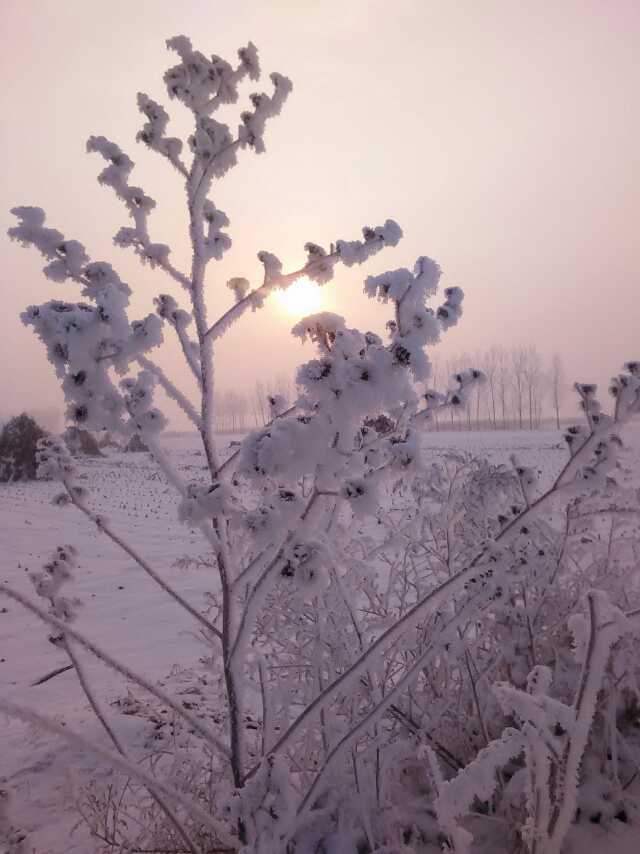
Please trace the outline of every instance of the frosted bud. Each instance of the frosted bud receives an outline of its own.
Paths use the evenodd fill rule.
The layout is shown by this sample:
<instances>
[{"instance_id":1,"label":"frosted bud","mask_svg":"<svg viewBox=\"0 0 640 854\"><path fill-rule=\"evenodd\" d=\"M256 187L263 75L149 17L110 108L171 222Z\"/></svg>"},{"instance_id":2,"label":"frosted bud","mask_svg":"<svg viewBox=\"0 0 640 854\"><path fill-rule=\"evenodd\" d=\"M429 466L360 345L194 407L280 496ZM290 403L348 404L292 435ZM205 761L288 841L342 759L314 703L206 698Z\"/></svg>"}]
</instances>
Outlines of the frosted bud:
<instances>
[{"instance_id":1,"label":"frosted bud","mask_svg":"<svg viewBox=\"0 0 640 854\"><path fill-rule=\"evenodd\" d=\"M419 454L420 450L419 443L415 434L410 432L403 440L394 439L390 439L389 450L393 465L402 469L406 469L415 465L419 460Z\"/></svg>"},{"instance_id":2,"label":"frosted bud","mask_svg":"<svg viewBox=\"0 0 640 854\"><path fill-rule=\"evenodd\" d=\"M435 409L444 404L446 400L446 395L434 389L427 389L423 395L426 405L426 409L430 410Z\"/></svg>"},{"instance_id":3,"label":"frosted bud","mask_svg":"<svg viewBox=\"0 0 640 854\"><path fill-rule=\"evenodd\" d=\"M247 46L239 49L238 54L242 68L252 81L259 79L260 73L260 68L258 52L256 47L252 42L248 42Z\"/></svg>"},{"instance_id":4,"label":"frosted bud","mask_svg":"<svg viewBox=\"0 0 640 854\"><path fill-rule=\"evenodd\" d=\"M236 302L240 302L245 296L249 289L250 285L249 281L245 278L241 277L233 277L227 281L227 287L233 291Z\"/></svg>"},{"instance_id":5,"label":"frosted bud","mask_svg":"<svg viewBox=\"0 0 640 854\"><path fill-rule=\"evenodd\" d=\"M259 252L257 257L264 267L264 272L265 282L266 284L280 280L282 268L282 262L274 254L264 251Z\"/></svg>"},{"instance_id":6,"label":"frosted bud","mask_svg":"<svg viewBox=\"0 0 640 854\"><path fill-rule=\"evenodd\" d=\"M402 231L398 224L392 220L387 220L383 226L378 226L374 228L368 227L363 228L363 241L351 241L337 240L336 245L336 250L342 262L347 266L362 263L385 246L396 246L402 236Z\"/></svg>"},{"instance_id":7,"label":"frosted bud","mask_svg":"<svg viewBox=\"0 0 640 854\"><path fill-rule=\"evenodd\" d=\"M223 254L231 246L232 242L228 234L224 233L222 229L229 225L229 219L223 211L218 210L210 200L206 200L204 206L204 218L208 225L208 230L206 240L206 244L209 256L219 261Z\"/></svg>"},{"instance_id":8,"label":"frosted bud","mask_svg":"<svg viewBox=\"0 0 640 854\"><path fill-rule=\"evenodd\" d=\"M49 600L51 612L57 617L68 622L75 618L76 608L80 601L72 601L59 595L63 585L72 579L72 570L76 565L77 552L73 546L67 544L56 548L50 560L44 564L40 572L31 574L30 579L38 596Z\"/></svg>"},{"instance_id":9,"label":"frosted bud","mask_svg":"<svg viewBox=\"0 0 640 854\"><path fill-rule=\"evenodd\" d=\"M328 586L329 578L327 567L329 560L328 548L318 541L311 541L305 542L297 541L287 548L281 573L284 578L293 578L300 594L306 597L319 594Z\"/></svg>"},{"instance_id":10,"label":"frosted bud","mask_svg":"<svg viewBox=\"0 0 640 854\"><path fill-rule=\"evenodd\" d=\"M38 477L45 479L58 480L70 478L76 471L70 453L62 439L55 437L45 437L37 441L36 459Z\"/></svg>"},{"instance_id":11,"label":"frosted bud","mask_svg":"<svg viewBox=\"0 0 640 854\"><path fill-rule=\"evenodd\" d=\"M187 488L186 494L178 506L178 517L181 522L188 524L196 524L217 515L228 514L235 509L236 499L230 486L220 482L216 482L209 487L203 486L197 483L190 483Z\"/></svg>"},{"instance_id":12,"label":"frosted bud","mask_svg":"<svg viewBox=\"0 0 640 854\"><path fill-rule=\"evenodd\" d=\"M444 290L446 299L444 304L438 308L436 314L443 328L447 329L456 324L461 316L462 312L463 291L458 287L451 287Z\"/></svg>"},{"instance_id":13,"label":"frosted bud","mask_svg":"<svg viewBox=\"0 0 640 854\"><path fill-rule=\"evenodd\" d=\"M530 694L537 695L541 695L548 694L550 688L553 680L553 675L550 668L542 665L533 668L527 678L527 690Z\"/></svg>"},{"instance_id":14,"label":"frosted bud","mask_svg":"<svg viewBox=\"0 0 640 854\"><path fill-rule=\"evenodd\" d=\"M275 418L283 413L287 407L287 402L283 395L277 394L272 396L268 396L268 402L269 404L271 417Z\"/></svg>"},{"instance_id":15,"label":"frosted bud","mask_svg":"<svg viewBox=\"0 0 640 854\"><path fill-rule=\"evenodd\" d=\"M367 480L360 478L345 481L340 490L342 497L348 501L350 507L355 515L360 516L372 515L378 510L378 504L375 486L371 480Z\"/></svg>"},{"instance_id":16,"label":"frosted bud","mask_svg":"<svg viewBox=\"0 0 640 854\"><path fill-rule=\"evenodd\" d=\"M171 319L173 314L177 309L177 302L171 295L161 294L153 300L156 307L157 314L164 319Z\"/></svg>"},{"instance_id":17,"label":"frosted bud","mask_svg":"<svg viewBox=\"0 0 640 854\"><path fill-rule=\"evenodd\" d=\"M572 451L575 449L576 443L580 440L584 433L584 428L579 425L573 425L566 430L563 436L564 440Z\"/></svg>"}]
</instances>

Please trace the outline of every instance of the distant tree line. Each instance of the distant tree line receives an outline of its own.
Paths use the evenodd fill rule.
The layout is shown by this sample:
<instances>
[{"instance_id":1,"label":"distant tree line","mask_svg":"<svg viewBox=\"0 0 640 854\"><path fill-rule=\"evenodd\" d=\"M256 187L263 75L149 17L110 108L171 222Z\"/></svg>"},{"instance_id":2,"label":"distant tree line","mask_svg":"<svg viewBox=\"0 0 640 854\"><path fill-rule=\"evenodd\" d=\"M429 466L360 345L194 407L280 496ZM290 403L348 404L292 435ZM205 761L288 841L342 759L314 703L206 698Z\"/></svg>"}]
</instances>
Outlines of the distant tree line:
<instances>
[{"instance_id":1,"label":"distant tree line","mask_svg":"<svg viewBox=\"0 0 640 854\"><path fill-rule=\"evenodd\" d=\"M472 353L463 353L445 358L434 358L433 365L432 386L438 389L446 388L455 374L471 366L481 369L486 377L486 382L476 386L468 404L464 409L449 412L434 419L433 426L437 430L518 429L537 429L544 425L550 425L560 428L569 387L566 382L562 358L558 353L545 360L533 344L511 347L495 346ZM221 433L241 433L264 425L271 419L269 398L278 395L291 404L297 395L294 383L288 376L282 374L269 381L258 380L250 391L239 388L221 390L216 396L215 429Z\"/></svg>"},{"instance_id":2,"label":"distant tree line","mask_svg":"<svg viewBox=\"0 0 640 854\"><path fill-rule=\"evenodd\" d=\"M568 392L562 359L558 353L545 360L533 344L510 347L495 346L472 353L464 353L434 362L433 387L438 388L445 387L451 377L466 367L472 366L482 370L486 378L486 383L477 385L465 409L434 418L434 429L537 429L544 425L551 425L559 429L563 416L563 406Z\"/></svg>"},{"instance_id":3,"label":"distant tree line","mask_svg":"<svg viewBox=\"0 0 640 854\"><path fill-rule=\"evenodd\" d=\"M243 432L250 429L263 426L271 419L270 411L269 398L277 395L285 399L286 403L291 403L297 397L293 382L283 374L270 381L258 380L252 390L248 392L238 389L229 389L220 391L216 397L216 431L221 432Z\"/></svg>"},{"instance_id":4,"label":"distant tree line","mask_svg":"<svg viewBox=\"0 0 640 854\"><path fill-rule=\"evenodd\" d=\"M483 371L487 382L476 386L466 407L434 418L433 429L445 430L512 429L538 429L544 425L560 428L563 417L563 407L569 391L561 355L544 358L533 344L511 347L495 346L474 352L434 359L432 381L433 388L443 389L450 385L455 374L469 367L476 367ZM284 374L270 381L258 380L252 390L229 389L219 392L216 399L216 431L221 432L242 432L262 426L270 420L269 396L280 395L290 404L297 397L294 383Z\"/></svg>"}]
</instances>

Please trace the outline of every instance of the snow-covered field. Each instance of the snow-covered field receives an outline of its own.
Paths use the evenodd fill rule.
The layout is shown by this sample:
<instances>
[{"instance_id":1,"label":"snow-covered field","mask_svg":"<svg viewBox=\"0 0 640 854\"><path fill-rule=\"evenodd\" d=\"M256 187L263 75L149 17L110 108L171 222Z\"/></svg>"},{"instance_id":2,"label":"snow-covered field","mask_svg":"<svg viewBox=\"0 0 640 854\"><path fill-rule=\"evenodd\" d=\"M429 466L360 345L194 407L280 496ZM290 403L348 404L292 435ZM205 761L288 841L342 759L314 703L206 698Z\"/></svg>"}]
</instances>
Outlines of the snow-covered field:
<instances>
[{"instance_id":1,"label":"snow-covered field","mask_svg":"<svg viewBox=\"0 0 640 854\"><path fill-rule=\"evenodd\" d=\"M38 569L58 544L69 543L78 548L79 562L75 592L84 603L77 624L122 661L154 680L166 677L167 663L187 666L205 650L188 618L160 589L73 507L59 509L50 502L60 487L50 482L0 485L0 578L32 596L28 572ZM203 594L215 584L210 569L178 566L181 557L197 558L203 549L200 536L175 522L175 496L148 455L114 453L102 459L84 459L78 467L95 503L140 552L197 607L203 606ZM78 757L68 746L19 722L0 720L0 786L13 791L13 816L29 833L29 853L52 854L92 851L83 826L70 835L77 816L72 804L74 779L70 773L107 774L91 756ZM92 718L73 672L66 672L35 688L30 683L67 662L65 654L49 642L47 628L12 602L0 601L0 693L50 715L104 743L104 736ZM559 432L429 433L425 438L425 454L436 456L446 450L465 451L505 463L512 452L525 464L540 469L543 479L551 478L567 457ZM168 437L167 450L188 479L197 479L205 465L194 436L180 434ZM91 676L100 683L102 696L117 698L127 691L123 681L98 663L83 656ZM117 727L129 740L136 738L136 719L114 714ZM222 448L234 437L220 437Z\"/></svg>"}]
</instances>

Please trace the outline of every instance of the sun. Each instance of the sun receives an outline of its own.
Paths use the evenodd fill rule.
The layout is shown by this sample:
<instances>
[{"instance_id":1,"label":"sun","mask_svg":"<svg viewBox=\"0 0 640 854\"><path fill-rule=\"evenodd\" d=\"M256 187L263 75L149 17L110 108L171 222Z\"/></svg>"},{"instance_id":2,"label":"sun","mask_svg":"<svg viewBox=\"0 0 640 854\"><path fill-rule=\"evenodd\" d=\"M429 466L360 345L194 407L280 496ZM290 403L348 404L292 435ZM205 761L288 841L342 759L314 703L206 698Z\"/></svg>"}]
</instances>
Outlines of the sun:
<instances>
[{"instance_id":1,"label":"sun","mask_svg":"<svg viewBox=\"0 0 640 854\"><path fill-rule=\"evenodd\" d=\"M321 308L323 301L323 295L319 286L303 276L285 289L279 289L275 291L276 298L281 307L289 314L297 316L303 316L314 313Z\"/></svg>"}]
</instances>

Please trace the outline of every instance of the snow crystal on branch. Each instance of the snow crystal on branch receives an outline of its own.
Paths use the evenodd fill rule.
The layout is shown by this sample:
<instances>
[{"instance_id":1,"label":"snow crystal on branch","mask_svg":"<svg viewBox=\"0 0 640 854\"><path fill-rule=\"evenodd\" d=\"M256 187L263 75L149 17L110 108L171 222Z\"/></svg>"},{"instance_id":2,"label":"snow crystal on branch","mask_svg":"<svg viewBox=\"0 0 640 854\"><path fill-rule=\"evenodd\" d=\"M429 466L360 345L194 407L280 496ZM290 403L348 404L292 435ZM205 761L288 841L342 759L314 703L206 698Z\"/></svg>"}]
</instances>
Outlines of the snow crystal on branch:
<instances>
[{"instance_id":1,"label":"snow crystal on branch","mask_svg":"<svg viewBox=\"0 0 640 854\"><path fill-rule=\"evenodd\" d=\"M417 381L426 381L430 374L430 364L424 348L438 342L441 332L452 324L425 304L426 300L436 292L441 273L439 266L429 258L422 256L417 259L412 274L406 267L366 278L364 289L367 295L384 303L393 302L395 306L395 318L387 323L393 343L392 348L396 361L409 367ZM463 295L461 289L447 289L446 293L455 292L452 297L460 314Z\"/></svg>"},{"instance_id":2,"label":"snow crystal on branch","mask_svg":"<svg viewBox=\"0 0 640 854\"><path fill-rule=\"evenodd\" d=\"M207 175L206 190L212 177L221 178L231 168L236 164L235 143L227 125L221 123L209 117L204 116L197 118L196 128L193 134L189 136L188 143L191 150L199 160Z\"/></svg>"},{"instance_id":3,"label":"snow crystal on branch","mask_svg":"<svg viewBox=\"0 0 640 854\"><path fill-rule=\"evenodd\" d=\"M307 254L307 262L305 275L312 281L320 285L328 283L333 277L333 269L338 259L337 253L330 254L322 247L317 244L311 242L307 242L304 247Z\"/></svg>"},{"instance_id":4,"label":"snow crystal on branch","mask_svg":"<svg viewBox=\"0 0 640 854\"><path fill-rule=\"evenodd\" d=\"M68 278L77 278L81 276L84 268L89 259L82 244L75 240L66 240L61 232L44 226L45 214L42 208L23 206L10 209L19 220L19 225L13 227L8 230L9 236L26 247L31 245L38 249L44 257L52 261L42 270L47 277L57 282L61 282Z\"/></svg>"},{"instance_id":5,"label":"snow crystal on branch","mask_svg":"<svg viewBox=\"0 0 640 854\"><path fill-rule=\"evenodd\" d=\"M156 204L152 198L146 195L140 187L129 185L128 179L134 164L121 150L118 146L102 136L91 136L87 142L87 151L100 153L109 164L98 176L99 183L112 188L116 194L125 204L135 224L133 228L121 227L114 237L114 243L122 248L132 246L143 262L149 263L152 268L156 266L169 267L170 246L151 242L148 231L148 215ZM170 270L176 277L180 278L174 271Z\"/></svg>"},{"instance_id":6,"label":"snow crystal on branch","mask_svg":"<svg viewBox=\"0 0 640 854\"><path fill-rule=\"evenodd\" d=\"M125 378L120 384L123 391L125 404L135 430L145 436L153 437L159 433L165 428L167 420L162 412L153 406L153 396L156 379L150 371L144 370L139 372L136 378Z\"/></svg>"},{"instance_id":7,"label":"snow crystal on branch","mask_svg":"<svg viewBox=\"0 0 640 854\"><path fill-rule=\"evenodd\" d=\"M282 268L282 263L278 257L271 253L264 250L259 252L257 256L264 268L264 284L266 285L279 282L281 278Z\"/></svg>"},{"instance_id":8,"label":"snow crystal on branch","mask_svg":"<svg viewBox=\"0 0 640 854\"><path fill-rule=\"evenodd\" d=\"M462 408L468 404L471 393L476 384L486 381L484 375L479 369L467 369L457 373L452 376L453 381L456 383L456 387L447 391L445 398L446 404L454 408Z\"/></svg>"},{"instance_id":9,"label":"snow crystal on branch","mask_svg":"<svg viewBox=\"0 0 640 854\"><path fill-rule=\"evenodd\" d=\"M182 148L182 143L180 139L166 136L165 132L169 121L169 117L164 108L143 93L138 93L137 100L138 107L141 113L146 116L147 120L142 129L137 135L136 139L167 158L179 171L186 173L185 168L179 158Z\"/></svg>"},{"instance_id":10,"label":"snow crystal on branch","mask_svg":"<svg viewBox=\"0 0 640 854\"><path fill-rule=\"evenodd\" d=\"M38 449L36 455L36 459L38 466L38 478L62 481L74 475L75 467L71 455L64 441L58 437L46 437L38 441Z\"/></svg>"},{"instance_id":11,"label":"snow crystal on branch","mask_svg":"<svg viewBox=\"0 0 640 854\"><path fill-rule=\"evenodd\" d=\"M121 430L124 401L108 374L109 365L125 372L130 360L162 342L161 320L153 314L129 324L126 312L130 290L119 278L111 266L103 262L90 262L84 248L76 241L66 241L59 232L45 227L44 213L40 209L20 208L14 210L22 222L11 230L11 236L25 245L34 245L48 258L55 259L44 269L46 274L58 281L68 278L83 284L82 293L91 300L90 304L52 300L40 306L30 306L22 315L23 322L33 328L46 346L48 355L62 383L68 404L67 413L69 418L91 429Z\"/></svg>"},{"instance_id":12,"label":"snow crystal on branch","mask_svg":"<svg viewBox=\"0 0 640 854\"><path fill-rule=\"evenodd\" d=\"M246 278L240 277L233 277L227 281L227 286L233 293L237 302L240 302L246 295L250 287L250 283Z\"/></svg>"},{"instance_id":13,"label":"snow crystal on branch","mask_svg":"<svg viewBox=\"0 0 640 854\"><path fill-rule=\"evenodd\" d=\"M341 496L347 501L348 505L355 516L364 517L373 515L376 511L379 505L375 481L371 478L354 478L344 482L341 488Z\"/></svg>"},{"instance_id":14,"label":"snow crystal on branch","mask_svg":"<svg viewBox=\"0 0 640 854\"><path fill-rule=\"evenodd\" d=\"M221 104L236 103L238 96L238 85L245 76L257 81L260 74L258 52L254 44L250 42L245 47L238 49L239 65L234 69L229 63L214 54L209 60L200 51L194 51L190 40L184 36L177 36L166 40L167 47L177 53L182 61L168 70L163 76L170 98L176 98L197 114L209 114Z\"/></svg>"},{"instance_id":15,"label":"snow crystal on branch","mask_svg":"<svg viewBox=\"0 0 640 854\"><path fill-rule=\"evenodd\" d=\"M395 221L388 219L383 226L372 228L366 226L363 230L363 241L351 241L337 240L336 245L336 250L342 262L347 266L362 263L386 246L396 246L401 238L403 233L401 228Z\"/></svg>"},{"instance_id":16,"label":"snow crystal on branch","mask_svg":"<svg viewBox=\"0 0 640 854\"><path fill-rule=\"evenodd\" d=\"M283 565L280 573L282 577L290 579L295 588L298 595L305 599L320 595L327 587L329 583L329 569L331 565L331 557L328 547L323 543L317 540L308 540L302 541L297 539L287 546L283 556Z\"/></svg>"},{"instance_id":17,"label":"snow crystal on branch","mask_svg":"<svg viewBox=\"0 0 640 854\"><path fill-rule=\"evenodd\" d=\"M278 420L267 428L250 434L243 444L240 456L240 469L250 477L265 476L275 478L287 483L295 483L298 478L312 470L316 462L326 448L326 440L321 424L315 419L292 417Z\"/></svg>"},{"instance_id":18,"label":"snow crystal on branch","mask_svg":"<svg viewBox=\"0 0 640 854\"><path fill-rule=\"evenodd\" d=\"M77 566L77 551L71 544L57 547L49 561L43 564L42 570L30 574L30 579L38 596L45 599L49 602L49 612L55 617L67 623L75 620L77 609L80 603L78 599L71 599L61 594L61 588L73 578L72 570ZM62 637L50 637L51 642L59 642Z\"/></svg>"},{"instance_id":19,"label":"snow crystal on branch","mask_svg":"<svg viewBox=\"0 0 640 854\"><path fill-rule=\"evenodd\" d=\"M263 153L265 149L263 137L267 120L278 115L292 89L292 83L288 78L276 72L269 74L274 87L274 92L271 97L265 93L254 93L250 97L254 110L241 113L242 126L241 124L238 131L238 137L241 147L249 146L257 153Z\"/></svg>"},{"instance_id":20,"label":"snow crystal on branch","mask_svg":"<svg viewBox=\"0 0 640 854\"><path fill-rule=\"evenodd\" d=\"M192 317L190 313L178 307L176 300L171 295L161 294L156 298L154 298L154 302L158 316L168 321L175 326L184 329L192 322Z\"/></svg>"},{"instance_id":21,"label":"snow crystal on branch","mask_svg":"<svg viewBox=\"0 0 640 854\"><path fill-rule=\"evenodd\" d=\"M188 484L186 494L178 506L178 517L181 522L191 525L195 525L217 516L237 514L239 510L238 502L231 487L227 484L217 481L208 487L195 483Z\"/></svg>"},{"instance_id":22,"label":"snow crystal on branch","mask_svg":"<svg viewBox=\"0 0 640 854\"><path fill-rule=\"evenodd\" d=\"M462 309L463 291L458 287L449 287L444 290L446 299L444 304L437 309L437 315L442 324L443 328L447 329L457 324L462 314Z\"/></svg>"},{"instance_id":23,"label":"snow crystal on branch","mask_svg":"<svg viewBox=\"0 0 640 854\"><path fill-rule=\"evenodd\" d=\"M210 201L206 200L203 207L203 215L204 219L207 224L207 231L205 239L205 244L207 251L207 257L220 260L223 254L232 244L231 237L221 230L229 224L229 219L223 211L218 210L214 204Z\"/></svg>"}]
</instances>

